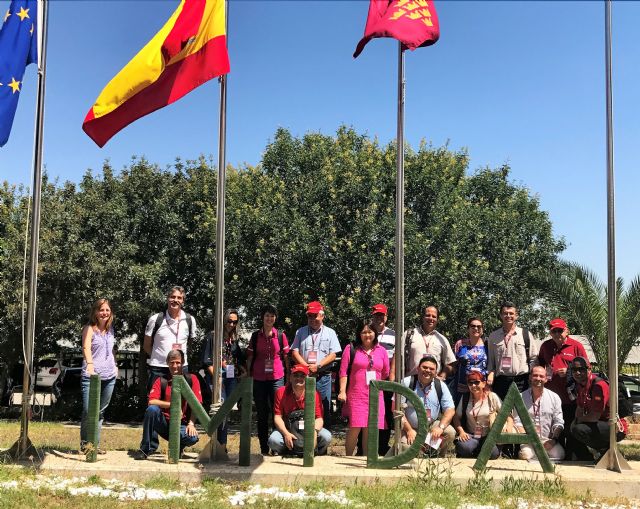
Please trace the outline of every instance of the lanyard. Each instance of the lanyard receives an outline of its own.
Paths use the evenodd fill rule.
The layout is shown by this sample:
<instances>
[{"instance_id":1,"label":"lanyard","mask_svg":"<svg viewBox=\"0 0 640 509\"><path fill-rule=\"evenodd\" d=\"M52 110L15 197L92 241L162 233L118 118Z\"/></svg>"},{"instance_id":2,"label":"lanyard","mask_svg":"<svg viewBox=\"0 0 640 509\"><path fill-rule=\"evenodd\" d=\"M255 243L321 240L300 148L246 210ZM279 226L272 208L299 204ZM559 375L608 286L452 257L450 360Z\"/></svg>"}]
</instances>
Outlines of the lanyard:
<instances>
[{"instance_id":1,"label":"lanyard","mask_svg":"<svg viewBox=\"0 0 640 509\"><path fill-rule=\"evenodd\" d=\"M231 338L228 338L225 342L225 357L227 364L231 362L233 360L232 351L232 343Z\"/></svg>"},{"instance_id":2,"label":"lanyard","mask_svg":"<svg viewBox=\"0 0 640 509\"><path fill-rule=\"evenodd\" d=\"M322 331L322 325L321 327L314 335L309 326L309 332L311 336L312 342L312 346L311 351L315 351L316 349L315 345L319 337L321 337Z\"/></svg>"},{"instance_id":3,"label":"lanyard","mask_svg":"<svg viewBox=\"0 0 640 509\"><path fill-rule=\"evenodd\" d=\"M176 342L178 342L179 329L180 319L180 315L176 320L176 331L174 332L170 325L168 321L169 317L167 313L165 313L165 319L167 326L174 336L175 334Z\"/></svg>"},{"instance_id":4,"label":"lanyard","mask_svg":"<svg viewBox=\"0 0 640 509\"><path fill-rule=\"evenodd\" d=\"M539 425L540 421L540 412L541 400L542 396L541 395L539 399L538 397L537 404L534 401L532 405L534 414L534 419Z\"/></svg>"},{"instance_id":5,"label":"lanyard","mask_svg":"<svg viewBox=\"0 0 640 509\"><path fill-rule=\"evenodd\" d=\"M477 425L477 418L485 400L485 396L483 395L479 405L475 404L472 406L471 413L473 418ZM475 414L474 412L475 409Z\"/></svg>"},{"instance_id":6,"label":"lanyard","mask_svg":"<svg viewBox=\"0 0 640 509\"><path fill-rule=\"evenodd\" d=\"M268 336L264 333L264 329L263 328L262 333L265 337L267 354L266 352L267 358L269 360L273 359L273 327Z\"/></svg>"},{"instance_id":7,"label":"lanyard","mask_svg":"<svg viewBox=\"0 0 640 509\"><path fill-rule=\"evenodd\" d=\"M430 353L429 348L430 344L430 340L428 343L426 338L431 334L424 335L424 331L421 327L421 335L425 345L425 351L426 353Z\"/></svg>"},{"instance_id":8,"label":"lanyard","mask_svg":"<svg viewBox=\"0 0 640 509\"><path fill-rule=\"evenodd\" d=\"M423 387L423 401L426 408L428 401L428 399L429 395L433 386L433 382L432 381L427 390L427 387Z\"/></svg>"},{"instance_id":9,"label":"lanyard","mask_svg":"<svg viewBox=\"0 0 640 509\"><path fill-rule=\"evenodd\" d=\"M360 346L359 350L368 357L368 369L371 370L372 370L374 363L373 357L372 354L373 350L372 349L370 353L368 353L361 347Z\"/></svg>"}]
</instances>

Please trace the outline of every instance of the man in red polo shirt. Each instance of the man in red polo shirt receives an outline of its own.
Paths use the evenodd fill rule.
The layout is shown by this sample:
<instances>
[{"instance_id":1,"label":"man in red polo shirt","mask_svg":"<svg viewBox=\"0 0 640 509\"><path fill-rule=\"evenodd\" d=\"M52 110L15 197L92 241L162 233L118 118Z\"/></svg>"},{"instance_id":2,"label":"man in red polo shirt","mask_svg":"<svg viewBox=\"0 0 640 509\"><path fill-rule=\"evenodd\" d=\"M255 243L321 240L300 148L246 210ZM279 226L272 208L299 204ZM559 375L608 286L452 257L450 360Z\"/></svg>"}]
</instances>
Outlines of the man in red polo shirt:
<instances>
[{"instance_id":1,"label":"man in red polo shirt","mask_svg":"<svg viewBox=\"0 0 640 509\"><path fill-rule=\"evenodd\" d=\"M268 440L269 448L276 454L300 454L304 446L302 437L297 437L292 431L291 427L295 425L301 436L303 432L303 417L301 412L296 412L301 415L296 417L295 422L290 422L290 416L295 412L305 409L305 385L309 370L308 366L297 364L292 368L289 383L282 387L278 388L275 394L274 409L274 430ZM326 454L328 446L332 438L331 433L323 427L323 412L320 394L316 390L315 399L315 419L314 426L316 437L317 455Z\"/></svg>"},{"instance_id":2,"label":"man in red polo shirt","mask_svg":"<svg viewBox=\"0 0 640 509\"><path fill-rule=\"evenodd\" d=\"M576 357L571 364L572 375L577 387L577 404L576 415L570 431L577 443L574 452L578 460L587 461L597 459L609 449L610 442L609 433L609 383L593 374L587 360L582 357ZM616 441L621 441L625 437L628 430L628 426L624 418L619 418ZM593 450L597 455L592 454Z\"/></svg>"},{"instance_id":3,"label":"man in red polo shirt","mask_svg":"<svg viewBox=\"0 0 640 509\"><path fill-rule=\"evenodd\" d=\"M541 345L538 356L539 365L546 368L547 378L546 388L558 394L561 400L564 423L563 440L567 459L570 459L575 447L573 439L569 432L576 413L576 402L570 396L567 386L567 371L573 360L578 357L587 359L587 355L583 345L578 341L570 337L566 322L560 318L554 318L549 323L551 338L547 340Z\"/></svg>"}]
</instances>

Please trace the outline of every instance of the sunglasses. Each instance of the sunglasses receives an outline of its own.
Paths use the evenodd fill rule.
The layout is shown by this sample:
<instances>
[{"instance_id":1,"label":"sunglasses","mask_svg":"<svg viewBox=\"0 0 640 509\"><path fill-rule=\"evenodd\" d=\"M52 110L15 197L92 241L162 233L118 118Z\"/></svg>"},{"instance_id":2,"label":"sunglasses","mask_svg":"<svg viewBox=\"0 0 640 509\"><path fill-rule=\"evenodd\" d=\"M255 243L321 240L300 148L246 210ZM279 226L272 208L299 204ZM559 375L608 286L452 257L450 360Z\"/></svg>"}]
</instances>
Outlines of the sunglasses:
<instances>
[{"instance_id":1,"label":"sunglasses","mask_svg":"<svg viewBox=\"0 0 640 509\"><path fill-rule=\"evenodd\" d=\"M472 329L482 330L483 329L483 325L470 325L469 328Z\"/></svg>"},{"instance_id":2,"label":"sunglasses","mask_svg":"<svg viewBox=\"0 0 640 509\"><path fill-rule=\"evenodd\" d=\"M587 372L587 368L581 367L573 367L572 370L575 373L583 373Z\"/></svg>"},{"instance_id":3,"label":"sunglasses","mask_svg":"<svg viewBox=\"0 0 640 509\"><path fill-rule=\"evenodd\" d=\"M468 385L473 386L480 385L481 381L477 380L473 380L475 381L470 381L469 380Z\"/></svg>"},{"instance_id":4,"label":"sunglasses","mask_svg":"<svg viewBox=\"0 0 640 509\"><path fill-rule=\"evenodd\" d=\"M235 324L233 325L237 324L239 320L227 320L226 324Z\"/></svg>"},{"instance_id":5,"label":"sunglasses","mask_svg":"<svg viewBox=\"0 0 640 509\"><path fill-rule=\"evenodd\" d=\"M563 333L564 331L564 329L560 328L554 328L553 330L552 328L550 332L553 334L554 333Z\"/></svg>"}]
</instances>

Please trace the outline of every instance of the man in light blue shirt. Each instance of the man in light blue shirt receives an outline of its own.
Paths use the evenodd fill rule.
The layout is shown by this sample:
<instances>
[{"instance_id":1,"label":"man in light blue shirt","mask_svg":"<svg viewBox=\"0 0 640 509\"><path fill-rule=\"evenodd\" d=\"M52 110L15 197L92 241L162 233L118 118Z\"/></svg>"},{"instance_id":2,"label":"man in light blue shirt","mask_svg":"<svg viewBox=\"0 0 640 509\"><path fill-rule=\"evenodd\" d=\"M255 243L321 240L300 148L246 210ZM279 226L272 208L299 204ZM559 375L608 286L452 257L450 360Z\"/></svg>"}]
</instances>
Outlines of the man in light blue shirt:
<instances>
[{"instance_id":1,"label":"man in light blue shirt","mask_svg":"<svg viewBox=\"0 0 640 509\"><path fill-rule=\"evenodd\" d=\"M449 446L453 442L456 433L450 423L455 413L453 398L446 384L436 378L438 363L435 357L431 355L425 355L419 362L416 375L404 379L403 384L411 388L423 403L427 416L429 431L424 448L428 450L427 445L438 450L439 456L444 456ZM402 442L411 445L416 438L418 425L416 410L408 401L402 421Z\"/></svg>"},{"instance_id":2,"label":"man in light blue shirt","mask_svg":"<svg viewBox=\"0 0 640 509\"><path fill-rule=\"evenodd\" d=\"M307 304L307 325L298 329L291 347L292 356L296 364L300 364L309 368L309 376L316 376L316 389L322 398L325 428L329 426L330 419L331 393L331 374L330 367L341 347L336 334L334 330L324 325L323 321L325 316L324 308L320 302L312 301Z\"/></svg>"}]
</instances>

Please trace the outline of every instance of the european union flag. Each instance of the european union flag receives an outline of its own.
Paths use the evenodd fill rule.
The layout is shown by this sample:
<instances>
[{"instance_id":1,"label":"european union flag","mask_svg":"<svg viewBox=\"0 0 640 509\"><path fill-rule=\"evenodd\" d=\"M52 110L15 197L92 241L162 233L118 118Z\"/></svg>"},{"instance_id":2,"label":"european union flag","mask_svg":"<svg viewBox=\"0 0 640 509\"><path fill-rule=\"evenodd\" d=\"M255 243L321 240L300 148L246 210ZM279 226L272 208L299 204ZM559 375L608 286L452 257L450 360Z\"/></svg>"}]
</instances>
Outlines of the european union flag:
<instances>
[{"instance_id":1,"label":"european union flag","mask_svg":"<svg viewBox=\"0 0 640 509\"><path fill-rule=\"evenodd\" d=\"M31 63L37 63L37 34L36 29L37 7L37 0L12 0L11 5L4 15L4 21L0 33L0 147L4 146L8 140L23 83L23 78L26 66Z\"/></svg>"}]
</instances>

